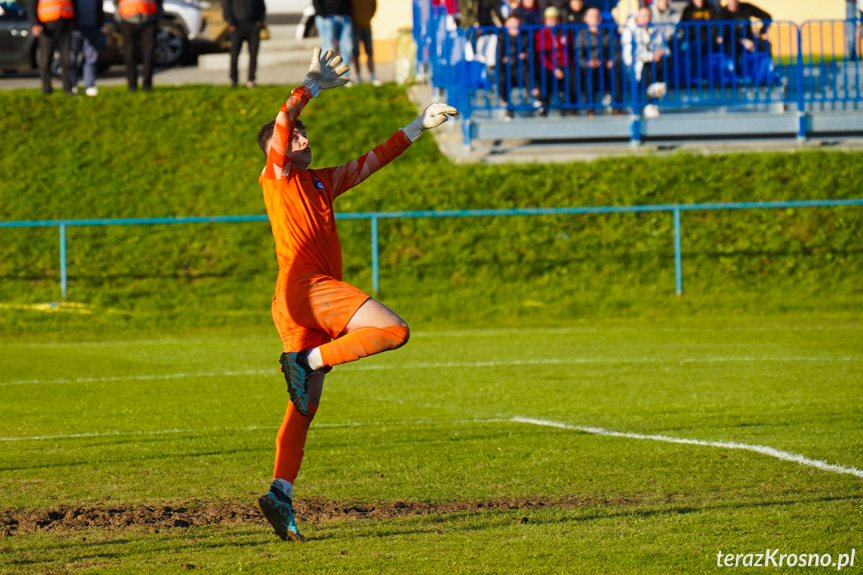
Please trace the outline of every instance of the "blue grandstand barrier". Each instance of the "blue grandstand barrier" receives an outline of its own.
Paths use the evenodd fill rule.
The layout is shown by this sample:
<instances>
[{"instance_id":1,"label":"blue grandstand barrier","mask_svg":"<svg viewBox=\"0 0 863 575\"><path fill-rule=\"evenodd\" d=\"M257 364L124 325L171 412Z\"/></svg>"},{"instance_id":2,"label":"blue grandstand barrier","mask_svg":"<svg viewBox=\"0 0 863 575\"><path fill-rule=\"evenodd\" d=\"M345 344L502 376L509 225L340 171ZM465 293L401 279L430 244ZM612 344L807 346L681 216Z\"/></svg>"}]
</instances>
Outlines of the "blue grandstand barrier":
<instances>
[{"instance_id":1,"label":"blue grandstand barrier","mask_svg":"<svg viewBox=\"0 0 863 575\"><path fill-rule=\"evenodd\" d=\"M752 202L641 205L631 206L578 206L572 207L418 211L366 212L336 213L337 220L370 220L372 291L376 294L379 290L379 219L486 217L626 213L671 212L673 216L674 244L675 288L678 296L683 294L681 212L688 211L739 210L746 209L772 209L863 206L863 198L855 199L841 199ZM61 283L61 296L65 299L68 293L66 228L70 226L94 226L258 222L268 222L267 215L237 215L233 216L213 216L56 220L0 221L0 228L58 227Z\"/></svg>"},{"instance_id":2,"label":"blue grandstand barrier","mask_svg":"<svg viewBox=\"0 0 863 575\"><path fill-rule=\"evenodd\" d=\"M602 24L592 32L586 25L522 25L515 29L506 27L458 28L441 5L424 11L430 22L415 22L415 29L435 30L431 85L462 112L465 145L471 145L471 123L477 111L483 119L506 119L513 116L544 116L551 108L563 115L593 115L610 111L629 117L632 142L641 141L641 119L663 111L719 109L784 114L793 109L797 115L795 130L798 139L806 139L811 129L806 114L824 111L863 110L863 71L856 53L849 55L848 23L843 20L808 21L801 25L782 21L685 22L638 27L634 22ZM665 54L652 60L644 57L657 52ZM425 5L430 0L414 0Z\"/></svg>"}]
</instances>

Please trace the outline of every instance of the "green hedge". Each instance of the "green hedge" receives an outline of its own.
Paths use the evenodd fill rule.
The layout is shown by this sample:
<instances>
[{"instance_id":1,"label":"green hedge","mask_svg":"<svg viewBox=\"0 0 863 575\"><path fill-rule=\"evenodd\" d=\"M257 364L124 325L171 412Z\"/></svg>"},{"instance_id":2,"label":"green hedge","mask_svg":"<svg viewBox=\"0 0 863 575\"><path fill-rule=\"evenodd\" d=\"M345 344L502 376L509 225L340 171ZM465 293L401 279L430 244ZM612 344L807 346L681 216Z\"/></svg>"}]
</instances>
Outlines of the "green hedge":
<instances>
[{"instance_id":1,"label":"green hedge","mask_svg":"<svg viewBox=\"0 0 863 575\"><path fill-rule=\"evenodd\" d=\"M537 320L543 322L601 314L662 313L669 308L691 312L706 309L754 311L861 309L863 268L863 209L854 207L683 213L685 301L674 299L672 219L669 213L388 220L380 222L382 298L407 316L426 322ZM288 92L280 87L240 90L217 87L181 87L132 96L119 89L104 89L97 99L46 97L30 91L0 92L4 151L0 159L0 217L4 220L245 214L265 213L257 178L264 161L254 139L259 127L274 116ZM859 197L859 174L863 172L863 153L819 152L618 158L560 165L454 165L441 155L428 135L392 165L336 202L340 211L538 207L786 200ZM69 300L94 305L96 323L188 326L266 324L276 270L272 238L267 223L69 228ZM399 88L359 86L325 93L304 113L318 166L344 163L371 148L414 117L414 107ZM57 300L59 289L57 229L0 229L0 302L21 304ZM370 290L369 222L341 221L346 280ZM0 311L0 326L8 333L37 330L60 321L39 313ZM80 324L95 325L93 315Z\"/></svg>"}]
</instances>

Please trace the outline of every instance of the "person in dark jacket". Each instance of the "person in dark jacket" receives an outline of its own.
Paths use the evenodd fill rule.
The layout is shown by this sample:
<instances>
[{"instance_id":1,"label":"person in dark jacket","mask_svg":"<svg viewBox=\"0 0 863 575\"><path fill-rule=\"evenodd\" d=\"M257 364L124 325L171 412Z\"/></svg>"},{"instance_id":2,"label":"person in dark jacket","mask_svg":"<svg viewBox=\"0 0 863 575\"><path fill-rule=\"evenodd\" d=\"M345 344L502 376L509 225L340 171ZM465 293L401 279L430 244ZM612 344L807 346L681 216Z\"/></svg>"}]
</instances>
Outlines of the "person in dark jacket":
<instances>
[{"instance_id":1,"label":"person in dark jacket","mask_svg":"<svg viewBox=\"0 0 863 575\"><path fill-rule=\"evenodd\" d=\"M584 4L584 0L570 0L562 12L564 24L583 24L586 8Z\"/></svg>"},{"instance_id":2,"label":"person in dark jacket","mask_svg":"<svg viewBox=\"0 0 863 575\"><path fill-rule=\"evenodd\" d=\"M766 35L772 19L770 13L750 3L737 0L728 0L726 5L718 11L718 19L723 22L742 21L739 25L724 26L722 30L722 37L726 50L730 53L733 47L738 52L744 50L750 52L764 50L763 46L766 41ZM757 35L752 35L752 27L748 23L753 19L761 20L761 25Z\"/></svg>"},{"instance_id":3,"label":"person in dark jacket","mask_svg":"<svg viewBox=\"0 0 863 575\"><path fill-rule=\"evenodd\" d=\"M620 72L622 65L620 44L615 29L611 27L603 27L601 12L595 8L590 8L586 11L584 22L589 27L578 36L578 48L579 62L582 78L582 89L585 93L587 103L596 105L602 103L603 97L607 93L611 98L613 103L618 103L621 99L623 78ZM615 109L616 114L620 111Z\"/></svg>"},{"instance_id":4,"label":"person in dark jacket","mask_svg":"<svg viewBox=\"0 0 863 575\"><path fill-rule=\"evenodd\" d=\"M50 64L55 50L60 52L62 72L62 83L65 94L73 94L72 87L70 63L71 35L76 23L77 15L77 7L76 0L28 0L28 17L32 32L37 39L39 54L39 61L42 83L42 93L47 95L52 93Z\"/></svg>"},{"instance_id":5,"label":"person in dark jacket","mask_svg":"<svg viewBox=\"0 0 863 575\"><path fill-rule=\"evenodd\" d=\"M685 83L698 77L705 72L704 68L706 57L720 51L722 39L720 33L721 25L713 23L718 20L718 10L711 4L705 0L690 0L690 4L683 10L680 21L684 25L682 46L686 54L682 58Z\"/></svg>"},{"instance_id":6,"label":"person in dark jacket","mask_svg":"<svg viewBox=\"0 0 863 575\"><path fill-rule=\"evenodd\" d=\"M142 88L144 92L152 92L153 61L156 36L158 28L158 21L163 11L162 6L162 0L114 0L118 10L115 14L123 39L123 50L127 82L129 91L134 93L137 89L137 77L136 54L139 44L143 68Z\"/></svg>"},{"instance_id":7,"label":"person in dark jacket","mask_svg":"<svg viewBox=\"0 0 863 575\"><path fill-rule=\"evenodd\" d=\"M509 107L511 89L526 89L530 86L529 53L529 45L531 34L528 30L519 30L521 22L516 14L511 14L504 22L505 26L503 30L499 31L497 43L498 53L497 59L498 67L496 73L500 97L505 109L505 118L508 122L515 114Z\"/></svg>"},{"instance_id":8,"label":"person in dark jacket","mask_svg":"<svg viewBox=\"0 0 863 575\"><path fill-rule=\"evenodd\" d=\"M236 87L238 83L238 63L239 55L243 42L247 43L249 51L249 62L246 86L250 88L255 86L257 60L260 38L260 34L266 15L266 8L263 0L222 0L222 6L225 20L229 24L230 44L230 78L232 86Z\"/></svg>"},{"instance_id":9,"label":"person in dark jacket","mask_svg":"<svg viewBox=\"0 0 863 575\"><path fill-rule=\"evenodd\" d=\"M321 40L321 46L324 51L331 50L342 57L344 64L350 67L352 58L353 38L352 14L353 8L351 0L312 0L316 13L315 24Z\"/></svg>"},{"instance_id":10,"label":"person in dark jacket","mask_svg":"<svg viewBox=\"0 0 863 575\"><path fill-rule=\"evenodd\" d=\"M536 0L521 0L520 4L513 12L520 20L523 25L536 25L540 24L540 14L538 11Z\"/></svg>"}]
</instances>

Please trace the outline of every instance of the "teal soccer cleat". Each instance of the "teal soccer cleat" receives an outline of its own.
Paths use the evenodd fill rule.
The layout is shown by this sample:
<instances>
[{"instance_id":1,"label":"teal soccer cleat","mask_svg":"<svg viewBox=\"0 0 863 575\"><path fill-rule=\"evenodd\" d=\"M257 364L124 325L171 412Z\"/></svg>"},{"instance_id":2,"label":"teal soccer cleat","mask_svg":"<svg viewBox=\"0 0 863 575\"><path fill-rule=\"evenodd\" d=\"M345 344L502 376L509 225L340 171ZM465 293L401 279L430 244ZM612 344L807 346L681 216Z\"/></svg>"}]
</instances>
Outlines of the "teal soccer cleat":
<instances>
[{"instance_id":1,"label":"teal soccer cleat","mask_svg":"<svg viewBox=\"0 0 863 575\"><path fill-rule=\"evenodd\" d=\"M309 368L307 362L303 361L308 352L285 352L280 357L280 362L287 385L287 389L291 399L299 413L303 415L308 415L308 386L310 378L315 372Z\"/></svg>"},{"instance_id":2,"label":"teal soccer cleat","mask_svg":"<svg viewBox=\"0 0 863 575\"><path fill-rule=\"evenodd\" d=\"M264 516L274 529L277 535L283 540L300 541L306 540L299 532L296 524L292 506L292 500L276 489L272 489L258 499L258 506Z\"/></svg>"}]
</instances>

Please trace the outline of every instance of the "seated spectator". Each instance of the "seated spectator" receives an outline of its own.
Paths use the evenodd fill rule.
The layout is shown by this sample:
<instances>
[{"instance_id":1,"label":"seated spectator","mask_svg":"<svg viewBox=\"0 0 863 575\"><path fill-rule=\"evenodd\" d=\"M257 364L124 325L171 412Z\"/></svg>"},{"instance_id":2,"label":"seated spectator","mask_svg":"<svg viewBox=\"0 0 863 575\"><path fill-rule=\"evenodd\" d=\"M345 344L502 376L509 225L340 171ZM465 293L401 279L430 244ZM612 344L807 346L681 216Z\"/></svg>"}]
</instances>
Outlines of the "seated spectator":
<instances>
[{"instance_id":1,"label":"seated spectator","mask_svg":"<svg viewBox=\"0 0 863 575\"><path fill-rule=\"evenodd\" d=\"M514 10L514 12L518 17L523 25L536 25L540 24L540 16L537 9L536 0L521 0L519 7Z\"/></svg>"},{"instance_id":2,"label":"seated spectator","mask_svg":"<svg viewBox=\"0 0 863 575\"><path fill-rule=\"evenodd\" d=\"M718 19L722 21L745 21L747 24L736 25L725 28L722 35L723 42L728 53L735 51L739 53L745 51L750 52L763 51L767 41L767 31L770 25L772 18L769 13L748 2L740 2L736 0L728 0L726 6L720 9ZM761 20L761 27L756 37L752 35L752 26L747 23L753 18Z\"/></svg>"},{"instance_id":3,"label":"seated spectator","mask_svg":"<svg viewBox=\"0 0 863 575\"><path fill-rule=\"evenodd\" d=\"M566 35L560 30L553 30L560 22L560 14L558 9L554 7L548 7L544 13L543 22L543 28L535 32L534 38L536 61L535 66L535 87L532 95L539 101L540 106L537 113L541 116L546 116L550 105L554 97L559 93L565 90L565 70L568 64L567 54Z\"/></svg>"},{"instance_id":4,"label":"seated spectator","mask_svg":"<svg viewBox=\"0 0 863 575\"><path fill-rule=\"evenodd\" d=\"M563 12L563 19L565 24L584 24L584 14L586 10L583 0L570 0Z\"/></svg>"},{"instance_id":5,"label":"seated spectator","mask_svg":"<svg viewBox=\"0 0 863 575\"><path fill-rule=\"evenodd\" d=\"M673 36L675 35L675 28L681 18L681 12L674 7L668 0L655 0L650 6L651 16L651 22L661 27L667 44L671 45Z\"/></svg>"},{"instance_id":6,"label":"seated spectator","mask_svg":"<svg viewBox=\"0 0 863 575\"><path fill-rule=\"evenodd\" d=\"M651 10L647 7L641 7L634 16L630 16L624 29L622 39L622 53L624 62L630 69L634 68L634 74L639 86L646 87L645 91L647 99L650 103L645 107L645 115L649 117L657 117L659 108L652 102L665 96L667 88L664 82L666 64L665 59L668 52L663 31L657 27L651 25Z\"/></svg>"},{"instance_id":7,"label":"seated spectator","mask_svg":"<svg viewBox=\"0 0 863 575\"><path fill-rule=\"evenodd\" d=\"M621 52L615 29L601 27L602 17L599 10L595 8L589 8L585 13L584 21L588 28L578 36L578 46L579 62L582 79L582 89L585 94L585 100L594 105L602 102L606 95L614 103L619 102L621 97L621 83L622 79L619 74ZM620 113L619 109L615 109L615 113Z\"/></svg>"},{"instance_id":8,"label":"seated spectator","mask_svg":"<svg viewBox=\"0 0 863 575\"><path fill-rule=\"evenodd\" d=\"M683 32L681 47L687 54L683 59L686 82L702 77L707 72L704 68L704 61L707 56L717 52L721 42L720 30L721 26L711 23L718 20L718 11L715 7L704 0L690 0L689 4L682 12L680 22L687 25Z\"/></svg>"},{"instance_id":9,"label":"seated spectator","mask_svg":"<svg viewBox=\"0 0 863 575\"><path fill-rule=\"evenodd\" d=\"M513 110L509 108L510 100L510 90L530 87L529 60L528 62L530 32L519 30L521 22L516 15L512 14L505 21L505 30L498 32L498 66L496 74L501 101L506 106L505 118L508 122L513 116Z\"/></svg>"}]
</instances>

